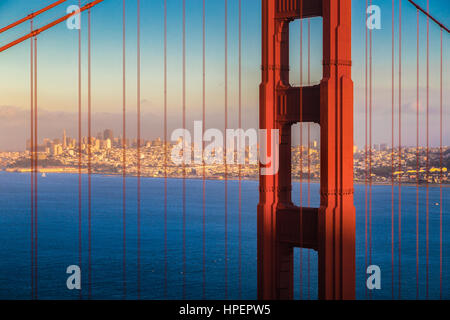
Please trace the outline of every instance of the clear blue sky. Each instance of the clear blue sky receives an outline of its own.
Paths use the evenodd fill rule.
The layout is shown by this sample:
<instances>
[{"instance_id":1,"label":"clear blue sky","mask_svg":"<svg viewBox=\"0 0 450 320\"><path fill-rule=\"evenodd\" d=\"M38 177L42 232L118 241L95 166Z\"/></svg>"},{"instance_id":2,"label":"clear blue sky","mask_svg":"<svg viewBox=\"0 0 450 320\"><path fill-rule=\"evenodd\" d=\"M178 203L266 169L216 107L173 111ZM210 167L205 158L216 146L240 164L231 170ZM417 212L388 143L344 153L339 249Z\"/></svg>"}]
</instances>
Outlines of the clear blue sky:
<instances>
[{"instance_id":1,"label":"clear blue sky","mask_svg":"<svg viewBox=\"0 0 450 320\"><path fill-rule=\"evenodd\" d=\"M120 113L122 97L122 0L106 0L92 10L93 111L100 117L102 113ZM39 106L49 114L53 112L75 113L77 109L77 67L78 33L62 24L39 36ZM154 121L144 127L144 134L149 137L162 136L163 86L163 0L141 0L142 84L142 109ZM390 124L391 92L391 0L373 0L381 9L382 29L373 31L374 97L374 143L390 142ZM207 127L223 127L224 92L224 1L206 0L206 27ZM258 116L258 86L260 79L260 58L261 0L242 0L242 53L243 107L244 127L256 127ZM188 122L201 119L202 33L202 0L186 0L187 64L187 96ZM29 41L0 54L0 107L29 108ZM416 72L416 10L407 0L403 0L403 97L405 143L415 144ZM181 126L182 0L168 0L168 102L172 128ZM353 0L353 79L355 83L355 143L361 147L364 142L364 92L365 0ZM238 0L228 0L229 126L237 127L238 51ZM127 106L130 113L129 136L134 134L134 118L131 118L136 109L136 0L127 0L126 18L127 40ZM433 142L437 143L437 113L439 106L439 28L430 22L430 81L431 133ZM6 25L53 2L53 0L0 0L0 26ZM312 82L318 83L321 77L321 18L311 20ZM295 21L291 28L291 83L297 85L299 80L299 40L299 22ZM426 18L420 16L421 106L425 106ZM449 81L448 50L450 46L450 36L444 33L444 98L445 118L444 123L448 121ZM448 26L450 25L450 4L448 0L430 0L430 12ZM78 0L72 0L39 17L34 24L40 26L64 14L68 4L78 4ZM29 31L29 23L0 36L2 45ZM84 94L86 91L86 13L82 18ZM395 12L396 73L398 69L398 0L396 0ZM42 129L42 135L61 131L65 127L72 128L64 123L55 123L54 131ZM446 144L450 144L450 130L445 128ZM304 39L306 48L306 23L304 23ZM425 8L427 0L417 0ZM0 149L7 143L0 139ZM112 127L120 134L120 126ZM426 123L421 121L422 134ZM318 128L314 127L313 132L317 137ZM305 72L307 62L305 54L304 60ZM398 99L396 95L396 109L398 109Z\"/></svg>"}]
</instances>

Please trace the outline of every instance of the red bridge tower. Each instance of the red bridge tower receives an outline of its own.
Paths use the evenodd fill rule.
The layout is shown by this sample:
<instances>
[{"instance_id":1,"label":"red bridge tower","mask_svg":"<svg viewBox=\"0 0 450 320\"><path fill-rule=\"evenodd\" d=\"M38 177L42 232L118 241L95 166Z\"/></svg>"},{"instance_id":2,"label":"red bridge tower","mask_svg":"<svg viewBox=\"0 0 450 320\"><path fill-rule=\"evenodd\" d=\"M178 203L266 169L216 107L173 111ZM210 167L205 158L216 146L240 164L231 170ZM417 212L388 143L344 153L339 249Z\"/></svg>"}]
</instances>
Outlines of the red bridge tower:
<instances>
[{"instance_id":1,"label":"red bridge tower","mask_svg":"<svg viewBox=\"0 0 450 320\"><path fill-rule=\"evenodd\" d=\"M262 0L262 82L260 86L260 129L279 129L280 137L279 171L274 175L260 176L260 201L258 205L258 299L293 299L293 247L301 247L317 250L319 258L319 299L355 299L355 210L353 202L353 83L351 79L351 0ZM321 145L321 167L320 208L301 208L294 206L291 200L291 126L299 121L320 123ZM323 16L323 78L320 85L300 88L289 85L289 24L293 19Z\"/></svg>"}]
</instances>

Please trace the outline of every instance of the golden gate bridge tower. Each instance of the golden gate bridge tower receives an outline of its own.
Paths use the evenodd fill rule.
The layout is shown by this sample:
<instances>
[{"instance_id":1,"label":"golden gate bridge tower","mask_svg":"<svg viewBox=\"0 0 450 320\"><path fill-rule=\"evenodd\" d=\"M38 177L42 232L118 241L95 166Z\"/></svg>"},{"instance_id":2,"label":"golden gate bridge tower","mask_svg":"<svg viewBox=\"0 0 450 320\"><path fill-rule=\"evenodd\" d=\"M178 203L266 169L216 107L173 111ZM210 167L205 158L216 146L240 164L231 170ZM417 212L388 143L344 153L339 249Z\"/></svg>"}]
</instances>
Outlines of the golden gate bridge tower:
<instances>
[{"instance_id":1,"label":"golden gate bridge tower","mask_svg":"<svg viewBox=\"0 0 450 320\"><path fill-rule=\"evenodd\" d=\"M262 0L262 82L260 86L260 129L279 129L279 171L273 175L260 175L260 201L258 205L258 299L293 299L293 247L313 249L318 252L319 299L355 299L355 210L353 202L353 83L351 77L351 0ZM321 147L320 208L301 208L294 205L291 199L291 126L299 122L313 122L320 125ZM323 78L319 86L292 87L289 82L289 25L292 20L323 16Z\"/></svg>"}]
</instances>

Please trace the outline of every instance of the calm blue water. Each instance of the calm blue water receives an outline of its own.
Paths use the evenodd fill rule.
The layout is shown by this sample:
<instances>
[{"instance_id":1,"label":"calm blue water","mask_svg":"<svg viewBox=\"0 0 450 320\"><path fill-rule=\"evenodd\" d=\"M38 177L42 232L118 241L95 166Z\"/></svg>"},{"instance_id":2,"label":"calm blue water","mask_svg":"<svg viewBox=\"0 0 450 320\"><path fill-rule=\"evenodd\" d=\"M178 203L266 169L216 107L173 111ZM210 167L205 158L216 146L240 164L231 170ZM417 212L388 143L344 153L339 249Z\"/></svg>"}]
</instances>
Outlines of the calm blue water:
<instances>
[{"instance_id":1,"label":"calm blue water","mask_svg":"<svg viewBox=\"0 0 450 320\"><path fill-rule=\"evenodd\" d=\"M39 177L39 234L38 247L39 299L77 299L79 294L66 288L66 267L78 263L78 176L69 174L50 174L45 178ZM29 174L0 172L0 299L28 299L30 295L30 198ZM122 177L92 176L92 298L97 299L121 299L123 294L122 269ZM141 289L142 299L164 299L164 180L143 178L142 183ZM225 284L224 265L224 181L207 181L206 220L206 298L223 300ZM186 299L202 299L202 180L187 180L186 202ZM391 186L373 186L373 237L372 264L380 265L382 273L382 289L373 293L373 298L391 298ZM242 298L256 299L256 208L258 200L258 181L244 181L242 187ZM182 180L168 180L168 288L167 299L182 298ZM402 187L402 298L416 298L415 218L416 212L415 187ZM228 181L228 297L239 299L238 266L238 181ZM137 298L137 258L136 179L129 177L127 181L127 261L127 298ZM439 188L430 188L430 227L429 278L430 298L439 298ZM355 200L357 211L357 297L365 299L365 209L364 186L356 186ZM444 189L443 290L444 298L450 298L450 225L449 221L450 189ZM424 299L426 286L425 205L425 192L421 192L420 231L420 294ZM87 213L86 176L83 180L83 293L87 290ZM317 253L310 251L309 297L313 299L317 297ZM303 285L302 298L308 298L307 250L302 250L303 257L302 280ZM295 251L295 297L300 298L300 249ZM397 213L395 213L395 248L394 293L398 295ZM311 184L311 206L319 206L318 184ZM299 203L299 183L293 189L294 202Z\"/></svg>"}]
</instances>

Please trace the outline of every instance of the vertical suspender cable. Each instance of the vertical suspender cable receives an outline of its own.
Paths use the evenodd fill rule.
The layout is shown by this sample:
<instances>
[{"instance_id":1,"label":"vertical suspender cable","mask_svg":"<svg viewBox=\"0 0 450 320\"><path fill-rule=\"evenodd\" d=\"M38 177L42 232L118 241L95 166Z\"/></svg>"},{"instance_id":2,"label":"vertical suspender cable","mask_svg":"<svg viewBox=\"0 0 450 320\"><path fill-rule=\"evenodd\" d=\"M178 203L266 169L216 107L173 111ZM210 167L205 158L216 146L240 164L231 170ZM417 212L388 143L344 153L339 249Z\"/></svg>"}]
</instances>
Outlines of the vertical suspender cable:
<instances>
[{"instance_id":1,"label":"vertical suspender cable","mask_svg":"<svg viewBox=\"0 0 450 320\"><path fill-rule=\"evenodd\" d=\"M125 27L125 0L123 0L123 63L123 120L122 118L123 135L122 139L123 159L122 170L123 168L122 177L122 182L123 188L122 193L123 197L122 201L123 207L123 261L123 294L124 300L126 297L126 247L126 148L127 150L126 141L126 50L125 46L126 42Z\"/></svg>"},{"instance_id":2,"label":"vertical suspender cable","mask_svg":"<svg viewBox=\"0 0 450 320\"><path fill-rule=\"evenodd\" d=\"M369 165L369 225L369 264L372 265L372 152L373 148L372 137L372 117L373 95L373 90L372 92L373 84L373 62L372 55L373 57L372 33L372 29L370 29L369 34L369 43L370 47L369 48ZM372 5L372 0L370 0L370 4Z\"/></svg>"},{"instance_id":3,"label":"vertical suspender cable","mask_svg":"<svg viewBox=\"0 0 450 320\"><path fill-rule=\"evenodd\" d=\"M394 99L395 74L394 70L395 60L395 44L394 40L395 20L395 13L394 0L392 0L392 57L391 76L392 78L391 87L391 136L392 141L391 142L391 287L392 299L394 299L394 147L395 149L394 142L394 110L395 106Z\"/></svg>"},{"instance_id":4,"label":"vertical suspender cable","mask_svg":"<svg viewBox=\"0 0 450 320\"><path fill-rule=\"evenodd\" d=\"M183 37L182 44L183 48L182 75L182 105L183 129L186 129L186 2L187 1L183 0L183 23ZM183 259L183 299L187 298L186 297L186 165L185 160L183 160L183 181L182 180L183 188L182 200L183 220ZM186 147L186 137L183 137L183 143ZM183 153L185 152L185 149L183 149ZM184 153L182 158L184 159Z\"/></svg>"},{"instance_id":5,"label":"vertical suspender cable","mask_svg":"<svg viewBox=\"0 0 450 320\"><path fill-rule=\"evenodd\" d=\"M225 299L229 298L228 297L228 243L228 223L227 219L228 211L228 169L227 165L226 158L227 149L225 144L224 149L224 160L225 158L224 172L225 184L224 182L225 190L225 201L224 205L225 221ZM228 127L228 2L229 1L225 0L225 55L225 91L224 95L225 95L224 107L225 111L225 124L224 122L225 130L225 134Z\"/></svg>"},{"instance_id":6,"label":"vertical suspender cable","mask_svg":"<svg viewBox=\"0 0 450 320\"><path fill-rule=\"evenodd\" d=\"M442 184L443 178L443 88L443 44L443 31L441 27L440 32L440 251L440 287L440 299L442 299L442 293L443 285L442 281L443 271L443 188Z\"/></svg>"},{"instance_id":7,"label":"vertical suspender cable","mask_svg":"<svg viewBox=\"0 0 450 320\"><path fill-rule=\"evenodd\" d=\"M308 156L307 154L308 170L308 176L307 199L307 203L308 209L310 206L310 201L311 187L310 182L311 172L311 168L310 145L310 140L311 128L310 123L308 123L307 128L307 136L308 144L307 148ZM311 54L310 46L311 30L310 26L311 22L309 18L308 19L308 86L312 85L311 84L311 79L310 56L310 52ZM308 293L308 301L310 298L310 250L308 250L307 253L307 273L308 285L307 283L308 290L307 295Z\"/></svg>"},{"instance_id":8,"label":"vertical suspender cable","mask_svg":"<svg viewBox=\"0 0 450 320\"><path fill-rule=\"evenodd\" d=\"M429 168L429 107L429 56L429 18L427 15L427 68L426 72L427 74L426 79L427 83L426 102L426 300L429 296ZM427 0L427 13L429 13L429 0Z\"/></svg>"},{"instance_id":9,"label":"vertical suspender cable","mask_svg":"<svg viewBox=\"0 0 450 320\"><path fill-rule=\"evenodd\" d=\"M401 7L402 1L400 0L399 3L399 147L398 145L399 150L398 154L399 158L399 175L398 198L398 231L399 235L398 246L398 255L399 253L398 262L399 264L398 269L399 275L398 273L399 289L398 287L399 295L399 299L401 299L401 198L402 176L402 120L401 116L402 108L402 74L401 76L402 70L402 30L401 25L402 21L401 12Z\"/></svg>"},{"instance_id":10,"label":"vertical suspender cable","mask_svg":"<svg viewBox=\"0 0 450 320\"><path fill-rule=\"evenodd\" d=\"M299 176L300 198L299 204L300 210L300 233L301 231L300 240L300 254L299 281L300 291L299 296L301 300L303 297L303 237L303 209L302 205L303 191L302 181L303 163L303 127L302 123L303 117L303 56L303 0L300 0L300 67L299 65L300 73L299 93L300 107L299 132L299 136L300 164Z\"/></svg>"},{"instance_id":11,"label":"vertical suspender cable","mask_svg":"<svg viewBox=\"0 0 450 320\"><path fill-rule=\"evenodd\" d=\"M88 295L91 299L92 289L92 235L91 225L92 207L92 122L91 99L91 11L89 8L88 13Z\"/></svg>"},{"instance_id":12,"label":"vertical suspender cable","mask_svg":"<svg viewBox=\"0 0 450 320\"><path fill-rule=\"evenodd\" d=\"M35 36L34 41L34 97L34 146L35 150L34 165L34 202L34 240L35 254L34 258L35 278L35 299L38 299L38 232L38 225L37 227L38 219L38 206L37 202L38 194L37 190L38 186L37 180L38 168L38 160L37 156L38 148L38 141L37 134L38 130L37 125L37 88L38 90L37 83L37 39Z\"/></svg>"},{"instance_id":13,"label":"vertical suspender cable","mask_svg":"<svg viewBox=\"0 0 450 320\"><path fill-rule=\"evenodd\" d=\"M167 155L168 151L167 144L168 144L167 137L167 80L167 0L164 0L164 297L167 298L167 290L168 268L168 261L167 238L167 176Z\"/></svg>"},{"instance_id":14,"label":"vertical suspender cable","mask_svg":"<svg viewBox=\"0 0 450 320\"><path fill-rule=\"evenodd\" d=\"M225 299L229 298L228 297L228 215L228 168L226 158L227 149L225 144L224 152L225 162L224 170L225 182ZM225 54L224 52L225 58L225 100L224 104L225 112L225 121L224 125L226 133L228 126L228 1L226 0L225 1Z\"/></svg>"},{"instance_id":15,"label":"vertical suspender cable","mask_svg":"<svg viewBox=\"0 0 450 320\"><path fill-rule=\"evenodd\" d=\"M35 287L34 278L34 63L33 58L34 54L33 43L33 37L30 40L30 180L30 198L31 236L31 262L30 266L31 270L31 298L34 298L34 285ZM31 20L30 24L31 32L33 29L33 20Z\"/></svg>"},{"instance_id":16,"label":"vertical suspender cable","mask_svg":"<svg viewBox=\"0 0 450 320\"><path fill-rule=\"evenodd\" d=\"M202 258L202 295L203 299L206 299L206 174L205 161L204 157L202 153L203 178L202 185L202 192L203 196L202 201L202 225L203 229L202 236L203 247L202 249L203 253ZM202 25L202 92L202 132L205 132L206 126L205 127L206 115L206 51L206 7L205 0L203 0ZM205 146L205 142L202 140L202 152L204 151Z\"/></svg>"},{"instance_id":17,"label":"vertical suspender cable","mask_svg":"<svg viewBox=\"0 0 450 320\"><path fill-rule=\"evenodd\" d=\"M417 72L416 95L416 299L420 298L419 297L419 176L420 166L419 137L419 77L420 73L419 68L419 61L420 63L419 52L419 10L417 10Z\"/></svg>"},{"instance_id":18,"label":"vertical suspender cable","mask_svg":"<svg viewBox=\"0 0 450 320\"><path fill-rule=\"evenodd\" d=\"M141 66L140 47L140 0L137 0L137 295L139 300L141 296L141 103L140 99L141 95L141 89L140 85L141 77L140 70Z\"/></svg>"},{"instance_id":19,"label":"vertical suspender cable","mask_svg":"<svg viewBox=\"0 0 450 320\"><path fill-rule=\"evenodd\" d=\"M79 143L78 158L78 222L79 226L78 235L79 257L79 267L82 268L82 193L82 185L81 162L81 122L82 90L81 83L82 79L81 66L81 27L78 31L78 139ZM78 6L81 7L81 0L79 0ZM80 299L81 297L81 289L80 291Z\"/></svg>"},{"instance_id":20,"label":"vertical suspender cable","mask_svg":"<svg viewBox=\"0 0 450 320\"><path fill-rule=\"evenodd\" d=\"M239 29L239 60L238 64L239 64L238 70L239 76L239 89L238 98L239 112L238 128L242 130L242 67L242 62L241 58L242 46L242 15L241 0L239 0ZM238 286L239 299L243 298L242 297L242 284L241 269L242 265L241 256L242 244L241 227L242 205L242 192L241 169L242 167L239 161L239 198L238 202L239 218L239 249L238 267L239 271ZM239 150L242 150L242 138L239 134ZM244 157L245 160L245 154Z\"/></svg>"},{"instance_id":21,"label":"vertical suspender cable","mask_svg":"<svg viewBox=\"0 0 450 320\"><path fill-rule=\"evenodd\" d=\"M368 143L368 29L369 28L365 27L365 184L364 182L365 192L365 269L367 269L368 263L368 151L367 147ZM365 287L365 295L367 300L367 287ZM366 10L366 16L365 21L367 21L368 14ZM368 0L366 0L366 8L368 8Z\"/></svg>"}]
</instances>

